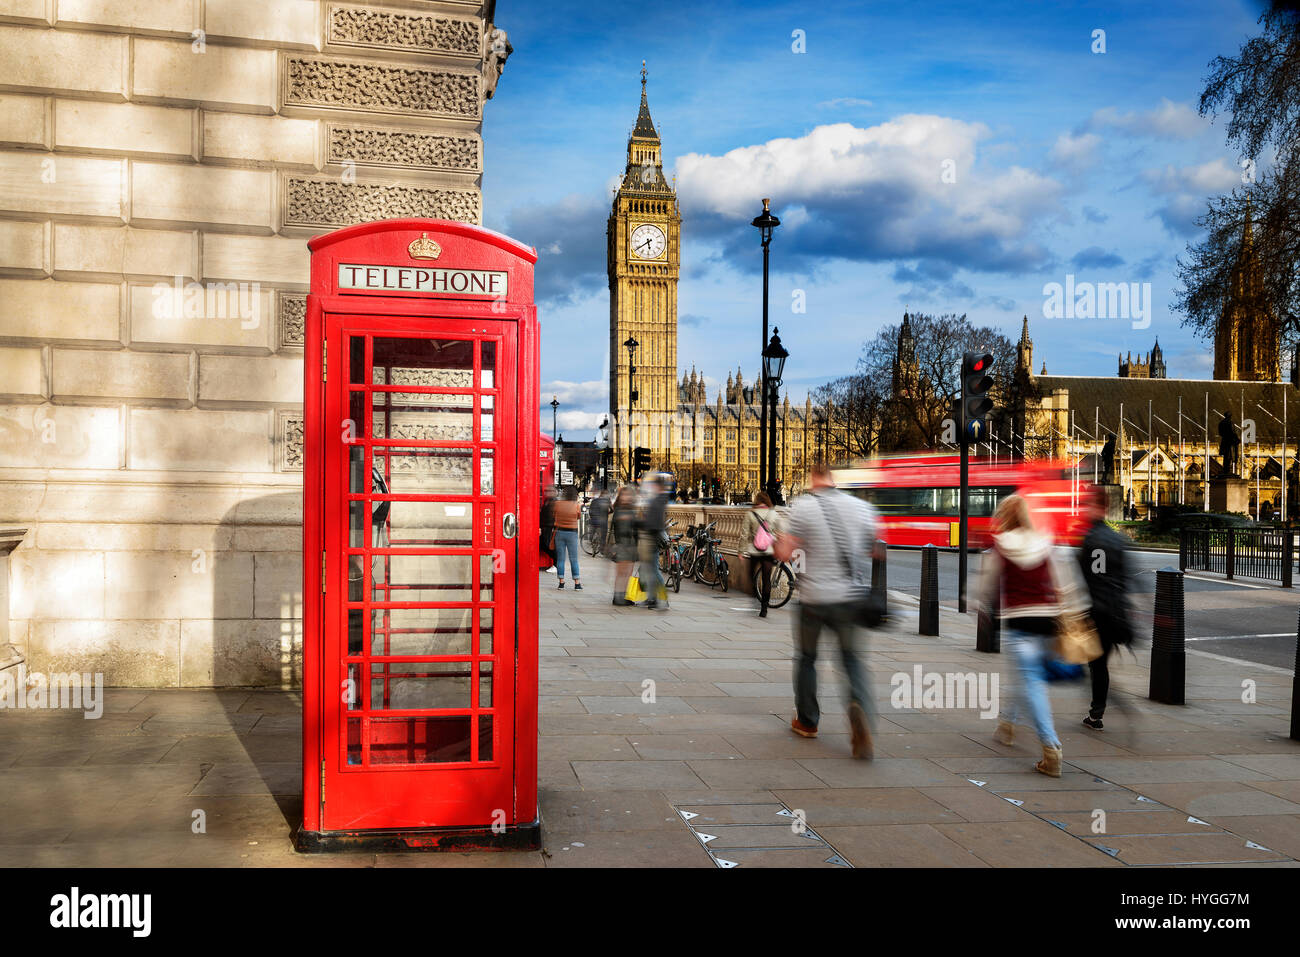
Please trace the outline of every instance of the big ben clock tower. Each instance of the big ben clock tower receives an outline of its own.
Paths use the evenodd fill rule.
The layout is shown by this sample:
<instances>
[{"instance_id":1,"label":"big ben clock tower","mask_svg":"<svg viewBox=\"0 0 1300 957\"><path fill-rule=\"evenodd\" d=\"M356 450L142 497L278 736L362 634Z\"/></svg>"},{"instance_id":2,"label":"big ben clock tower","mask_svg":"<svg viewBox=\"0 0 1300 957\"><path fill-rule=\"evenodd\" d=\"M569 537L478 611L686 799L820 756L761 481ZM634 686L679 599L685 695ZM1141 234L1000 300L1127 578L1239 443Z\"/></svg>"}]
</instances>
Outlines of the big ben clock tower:
<instances>
[{"instance_id":1,"label":"big ben clock tower","mask_svg":"<svg viewBox=\"0 0 1300 957\"><path fill-rule=\"evenodd\" d=\"M616 455L613 465L620 470L627 468L629 434L625 425L631 416L642 425L631 434L631 443L650 448L653 467L670 466L670 417L678 408L677 361L677 286L680 262L680 216L675 191L664 176L660 139L650 116L646 94L646 69L642 62L640 111L628 142L626 169L613 201L607 227L607 260L610 296L610 421L621 426L612 430ZM636 374L630 383L628 339L637 343L632 359ZM638 394L632 402L631 388Z\"/></svg>"}]
</instances>

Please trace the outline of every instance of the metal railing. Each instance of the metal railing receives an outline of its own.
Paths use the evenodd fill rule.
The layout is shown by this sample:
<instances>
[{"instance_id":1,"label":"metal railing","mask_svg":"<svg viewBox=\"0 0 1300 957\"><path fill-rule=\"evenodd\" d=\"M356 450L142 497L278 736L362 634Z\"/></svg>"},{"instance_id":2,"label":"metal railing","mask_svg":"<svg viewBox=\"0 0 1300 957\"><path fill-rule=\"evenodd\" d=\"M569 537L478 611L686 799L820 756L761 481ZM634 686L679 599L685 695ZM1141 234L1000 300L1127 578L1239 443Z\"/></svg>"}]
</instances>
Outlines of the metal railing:
<instances>
[{"instance_id":1,"label":"metal railing","mask_svg":"<svg viewBox=\"0 0 1300 957\"><path fill-rule=\"evenodd\" d=\"M1295 557L1294 530L1284 527L1255 527L1251 528L1180 528L1179 552L1180 570L1204 571L1223 575L1229 580L1239 577L1277 582L1283 587L1292 587Z\"/></svg>"}]
</instances>

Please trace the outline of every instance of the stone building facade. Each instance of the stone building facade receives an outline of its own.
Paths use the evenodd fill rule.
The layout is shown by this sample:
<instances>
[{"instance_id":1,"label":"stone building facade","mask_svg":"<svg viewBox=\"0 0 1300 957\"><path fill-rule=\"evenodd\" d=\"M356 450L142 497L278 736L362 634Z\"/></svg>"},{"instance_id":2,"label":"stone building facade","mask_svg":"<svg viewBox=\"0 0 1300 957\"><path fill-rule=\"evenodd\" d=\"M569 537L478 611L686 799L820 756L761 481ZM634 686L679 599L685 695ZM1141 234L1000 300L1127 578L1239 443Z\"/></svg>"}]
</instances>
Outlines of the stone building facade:
<instances>
[{"instance_id":1,"label":"stone building facade","mask_svg":"<svg viewBox=\"0 0 1300 957\"><path fill-rule=\"evenodd\" d=\"M102 672L106 684L154 686L295 685L300 671L303 319L309 276L307 238L361 221L410 215L476 222L481 220L482 114L511 48L494 23L495 3L458 0L349 3L326 0L0 0L0 530L19 543L8 557L7 635L0 635L34 672Z\"/></svg>"}]
</instances>

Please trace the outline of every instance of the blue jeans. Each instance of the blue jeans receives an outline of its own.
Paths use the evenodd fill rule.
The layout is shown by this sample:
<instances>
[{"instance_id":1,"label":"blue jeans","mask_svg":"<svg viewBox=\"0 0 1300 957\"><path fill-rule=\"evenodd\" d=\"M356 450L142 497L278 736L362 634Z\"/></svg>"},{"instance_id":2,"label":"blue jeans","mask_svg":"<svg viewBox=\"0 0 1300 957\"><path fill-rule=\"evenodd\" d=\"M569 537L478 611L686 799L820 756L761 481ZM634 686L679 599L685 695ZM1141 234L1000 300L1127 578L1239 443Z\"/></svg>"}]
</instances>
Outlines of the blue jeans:
<instances>
[{"instance_id":1,"label":"blue jeans","mask_svg":"<svg viewBox=\"0 0 1300 957\"><path fill-rule=\"evenodd\" d=\"M794 624L795 651L793 677L796 713L801 722L814 728L818 726L821 717L817 695L817 679L815 667L820 636L824 628L832 629L838 639L843 665L847 675L851 702L859 705L865 713L868 709L868 693L864 667L857 650L857 626L853 607L841 604L814 605L800 602Z\"/></svg>"},{"instance_id":2,"label":"blue jeans","mask_svg":"<svg viewBox=\"0 0 1300 957\"><path fill-rule=\"evenodd\" d=\"M576 580L580 578L579 557L579 540L577 530L557 528L555 532L555 545L557 556L557 577L562 580L565 576L566 552L568 556L568 562L571 567L572 577Z\"/></svg>"},{"instance_id":3,"label":"blue jeans","mask_svg":"<svg viewBox=\"0 0 1300 957\"><path fill-rule=\"evenodd\" d=\"M1044 675L1043 665L1047 652L1046 646L1052 637L1018 630L1014 626L1014 619L1003 620L1003 646L1016 665L1017 680L1011 683L1007 706L1002 708L999 718L1015 724L1025 710L1041 743L1046 746L1059 748L1061 744L1054 729L1048 685Z\"/></svg>"}]
</instances>

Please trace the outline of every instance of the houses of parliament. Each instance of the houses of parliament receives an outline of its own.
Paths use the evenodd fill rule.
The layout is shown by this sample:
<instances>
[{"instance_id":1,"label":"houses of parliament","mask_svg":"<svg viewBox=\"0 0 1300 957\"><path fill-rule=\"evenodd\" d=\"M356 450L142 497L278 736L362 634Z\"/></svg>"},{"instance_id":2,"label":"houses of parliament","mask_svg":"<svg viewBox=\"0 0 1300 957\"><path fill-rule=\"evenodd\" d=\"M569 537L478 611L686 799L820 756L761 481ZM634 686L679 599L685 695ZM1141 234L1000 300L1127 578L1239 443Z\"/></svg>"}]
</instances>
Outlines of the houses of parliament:
<instances>
[{"instance_id":1,"label":"houses of parliament","mask_svg":"<svg viewBox=\"0 0 1300 957\"><path fill-rule=\"evenodd\" d=\"M662 145L649 110L643 64L640 106L627 146L625 171L613 199L607 226L607 262L610 302L609 385L612 461L615 471L626 475L631 448L649 448L652 468L674 472L682 485L710 484L725 496L743 497L759 488L761 374L747 385L741 365L710 402L703 375L694 368L678 377L677 334L677 290L681 261L681 217L675 187L664 175ZM788 485L800 484L818 448L820 426L810 400L792 407L787 394L777 410L778 473Z\"/></svg>"}]
</instances>

